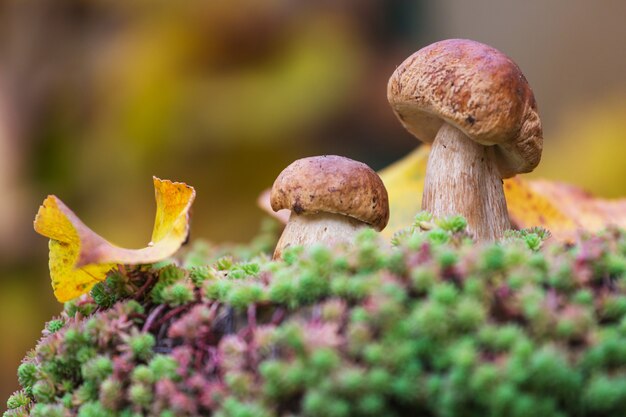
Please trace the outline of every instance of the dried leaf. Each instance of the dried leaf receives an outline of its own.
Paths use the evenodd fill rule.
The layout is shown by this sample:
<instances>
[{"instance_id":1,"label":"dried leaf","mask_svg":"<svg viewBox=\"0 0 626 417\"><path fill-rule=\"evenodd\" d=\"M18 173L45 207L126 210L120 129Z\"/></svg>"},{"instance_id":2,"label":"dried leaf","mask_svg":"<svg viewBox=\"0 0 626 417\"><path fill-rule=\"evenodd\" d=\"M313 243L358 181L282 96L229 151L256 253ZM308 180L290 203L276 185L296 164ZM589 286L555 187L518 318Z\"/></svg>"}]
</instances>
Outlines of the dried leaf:
<instances>
[{"instance_id":1,"label":"dried leaf","mask_svg":"<svg viewBox=\"0 0 626 417\"><path fill-rule=\"evenodd\" d=\"M266 189L258 196L257 203L258 207L285 225L288 221L290 216L290 210L286 209L282 209L275 212L271 207L270 199L271 193L271 189Z\"/></svg>"},{"instance_id":2,"label":"dried leaf","mask_svg":"<svg viewBox=\"0 0 626 417\"><path fill-rule=\"evenodd\" d=\"M55 296L59 302L68 301L89 291L94 284L104 279L108 271L118 264L140 264L160 261L175 253L186 240L189 232L189 211L195 196L195 190L186 184L163 180L153 177L157 209L152 239L146 248L138 249L124 249L110 243L87 227L57 196L47 196L35 217L34 228L39 234L50 238L49 267Z\"/></svg>"},{"instance_id":3,"label":"dried leaf","mask_svg":"<svg viewBox=\"0 0 626 417\"><path fill-rule=\"evenodd\" d=\"M531 191L533 195L551 203L551 208L548 212L544 206L537 207L536 210L541 213L551 213L550 217L545 215L542 219L533 219L533 213L529 213L519 210L519 206L510 201L510 196L505 184L505 191L511 219L517 227L524 228L533 226L536 221L543 220L547 223L542 225L549 229L554 236L561 240L573 241L577 230L592 232L600 231L610 225L626 228L626 199L610 200L595 197L589 193L576 186L569 184L544 180L532 180L521 184ZM518 209L514 214L513 209Z\"/></svg>"},{"instance_id":4,"label":"dried leaf","mask_svg":"<svg viewBox=\"0 0 626 417\"><path fill-rule=\"evenodd\" d=\"M553 236L560 239L571 236L575 233L577 226L575 222L561 210L561 203L548 196L542 194L534 190L530 182L524 180L520 177L515 177L504 181L504 190L510 219L513 227L520 229L536 226L540 226L550 230Z\"/></svg>"}]
</instances>

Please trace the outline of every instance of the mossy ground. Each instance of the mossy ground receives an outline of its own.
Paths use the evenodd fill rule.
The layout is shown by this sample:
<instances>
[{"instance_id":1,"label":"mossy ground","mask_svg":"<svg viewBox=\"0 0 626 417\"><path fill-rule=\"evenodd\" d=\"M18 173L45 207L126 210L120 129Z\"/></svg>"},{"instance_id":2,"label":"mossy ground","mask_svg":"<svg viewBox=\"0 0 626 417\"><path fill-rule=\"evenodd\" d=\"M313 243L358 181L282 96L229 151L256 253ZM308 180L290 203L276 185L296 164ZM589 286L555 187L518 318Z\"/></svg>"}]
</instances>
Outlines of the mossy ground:
<instances>
[{"instance_id":1,"label":"mossy ground","mask_svg":"<svg viewBox=\"0 0 626 417\"><path fill-rule=\"evenodd\" d=\"M276 236L268 229L248 247L222 248L196 243L175 261L114 271L88 295L66 305L61 316L48 322L38 346L27 355L17 372L22 390L11 396L5 416L160 417L212 415L226 417L303 416L622 416L626 407L626 233L615 229L582 238L574 245L551 243L541 230L514 232L500 243L477 244L464 232L464 219L452 218L434 222L427 214L419 214L414 227L397 234L390 246L371 231L361 234L353 247L343 250L320 247L287 250L282 261L272 261L268 255Z\"/></svg>"}]
</instances>

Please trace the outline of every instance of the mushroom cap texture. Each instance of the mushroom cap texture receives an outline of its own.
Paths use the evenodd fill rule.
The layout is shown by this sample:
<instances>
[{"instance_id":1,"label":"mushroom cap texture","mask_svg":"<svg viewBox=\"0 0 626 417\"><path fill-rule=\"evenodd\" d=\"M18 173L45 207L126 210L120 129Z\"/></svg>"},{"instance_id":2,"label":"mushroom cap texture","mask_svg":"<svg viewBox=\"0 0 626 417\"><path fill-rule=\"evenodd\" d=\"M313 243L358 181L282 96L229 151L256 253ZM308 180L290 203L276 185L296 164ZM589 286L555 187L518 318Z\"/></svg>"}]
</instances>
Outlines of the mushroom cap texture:
<instances>
[{"instance_id":1,"label":"mushroom cap texture","mask_svg":"<svg viewBox=\"0 0 626 417\"><path fill-rule=\"evenodd\" d=\"M543 143L542 127L533 93L519 67L508 57L494 48L474 41L461 39L450 39L431 44L414 53L395 70L388 83L388 100L396 115L406 129L423 142L432 143L441 125L446 122L459 129L474 141L487 146L497 145L495 153L499 170L504 179L519 173L532 171L540 161Z\"/></svg>"},{"instance_id":2,"label":"mushroom cap texture","mask_svg":"<svg viewBox=\"0 0 626 417\"><path fill-rule=\"evenodd\" d=\"M305 158L297 160L282 171L274 182L271 192L270 201L273 210L288 209L298 214L327 212L349 216L366 223L379 231L386 227L389 217L389 208L387 191L381 179L370 167L363 163L339 156L328 155Z\"/></svg>"}]
</instances>

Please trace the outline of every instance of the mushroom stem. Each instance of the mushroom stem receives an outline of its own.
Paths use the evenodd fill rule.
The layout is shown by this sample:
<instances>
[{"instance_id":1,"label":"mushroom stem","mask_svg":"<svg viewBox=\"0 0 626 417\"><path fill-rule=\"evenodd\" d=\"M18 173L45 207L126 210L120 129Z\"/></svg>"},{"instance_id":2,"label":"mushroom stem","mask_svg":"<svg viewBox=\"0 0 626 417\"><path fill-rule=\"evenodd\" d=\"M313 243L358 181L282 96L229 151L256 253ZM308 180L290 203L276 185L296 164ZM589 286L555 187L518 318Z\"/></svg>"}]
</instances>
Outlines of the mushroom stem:
<instances>
[{"instance_id":1,"label":"mushroom stem","mask_svg":"<svg viewBox=\"0 0 626 417\"><path fill-rule=\"evenodd\" d=\"M332 246L342 243L351 243L358 231L365 227L370 227L368 224L347 216L332 213L298 214L292 211L288 222L277 244L273 257L273 259L281 259L282 253L287 247L296 245L309 246L320 243Z\"/></svg>"},{"instance_id":2,"label":"mushroom stem","mask_svg":"<svg viewBox=\"0 0 626 417\"><path fill-rule=\"evenodd\" d=\"M429 158L425 179L422 209L427 210L437 217L460 214L466 218L469 232L473 234L478 241L498 240L510 226L501 178L494 156L494 147L482 145L473 141L461 131L448 123L444 123L436 135Z\"/></svg>"}]
</instances>

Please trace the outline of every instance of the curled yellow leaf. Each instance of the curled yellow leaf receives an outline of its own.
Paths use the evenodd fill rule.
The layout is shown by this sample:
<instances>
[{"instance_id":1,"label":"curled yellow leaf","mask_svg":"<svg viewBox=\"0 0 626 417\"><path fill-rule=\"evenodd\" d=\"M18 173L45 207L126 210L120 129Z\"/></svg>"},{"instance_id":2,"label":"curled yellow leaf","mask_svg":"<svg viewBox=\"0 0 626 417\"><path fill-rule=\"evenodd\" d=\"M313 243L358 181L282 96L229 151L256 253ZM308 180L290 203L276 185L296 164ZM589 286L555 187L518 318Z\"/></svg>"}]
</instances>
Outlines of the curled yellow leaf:
<instances>
[{"instance_id":1,"label":"curled yellow leaf","mask_svg":"<svg viewBox=\"0 0 626 417\"><path fill-rule=\"evenodd\" d=\"M49 238L49 266L54 294L58 301L63 302L70 300L87 292L98 282L104 280L107 272L118 264L140 264L156 262L165 259L177 251L187 238L189 231L189 211L195 196L195 189L185 184L153 177L157 209L151 241L146 248L138 249L127 249L116 246L107 241L89 228L56 196L48 196L40 207L35 219L34 228L40 234Z\"/></svg>"}]
</instances>

